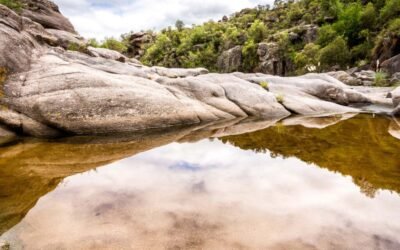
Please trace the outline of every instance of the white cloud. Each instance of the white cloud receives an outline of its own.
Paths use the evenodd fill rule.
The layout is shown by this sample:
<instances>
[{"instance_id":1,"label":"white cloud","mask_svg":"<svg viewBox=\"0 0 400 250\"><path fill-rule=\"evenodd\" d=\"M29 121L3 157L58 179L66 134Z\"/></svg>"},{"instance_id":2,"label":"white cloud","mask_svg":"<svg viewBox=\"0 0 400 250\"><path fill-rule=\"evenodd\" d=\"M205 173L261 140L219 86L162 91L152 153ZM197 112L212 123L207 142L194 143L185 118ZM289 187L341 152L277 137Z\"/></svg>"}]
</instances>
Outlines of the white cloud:
<instances>
[{"instance_id":1,"label":"white cloud","mask_svg":"<svg viewBox=\"0 0 400 250\"><path fill-rule=\"evenodd\" d=\"M137 31L151 29L159 29L173 25L177 19L183 20L187 24L198 24L211 19L218 20L224 15L228 15L247 7L253 7L259 4L272 4L273 0L182 0L136 0L132 1L126 0L54 0L59 6L62 13L69 18L79 33L86 37L94 37L101 39L107 36L113 36L117 37L121 34L131 31Z\"/></svg>"}]
</instances>

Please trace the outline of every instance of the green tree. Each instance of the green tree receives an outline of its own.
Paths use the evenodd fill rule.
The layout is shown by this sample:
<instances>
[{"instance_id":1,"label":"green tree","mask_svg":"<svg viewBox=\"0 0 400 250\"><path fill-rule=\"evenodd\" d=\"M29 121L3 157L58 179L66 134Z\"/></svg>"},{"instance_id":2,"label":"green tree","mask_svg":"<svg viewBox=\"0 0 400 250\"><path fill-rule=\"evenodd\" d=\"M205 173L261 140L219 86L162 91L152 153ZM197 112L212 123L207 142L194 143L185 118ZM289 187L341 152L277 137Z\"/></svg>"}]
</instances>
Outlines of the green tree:
<instances>
[{"instance_id":1,"label":"green tree","mask_svg":"<svg viewBox=\"0 0 400 250\"><path fill-rule=\"evenodd\" d=\"M254 40L250 39L245 43L245 44L242 49L243 66L243 70L248 72L255 68L258 62L257 52L258 46L256 42Z\"/></svg>"},{"instance_id":2,"label":"green tree","mask_svg":"<svg viewBox=\"0 0 400 250\"><path fill-rule=\"evenodd\" d=\"M339 36L333 41L325 47L320 50L319 56L319 60L323 69L328 69L333 66L338 65L342 67L343 68L348 65L350 57L350 53L348 48L346 42L343 37Z\"/></svg>"},{"instance_id":3,"label":"green tree","mask_svg":"<svg viewBox=\"0 0 400 250\"><path fill-rule=\"evenodd\" d=\"M318 63L318 56L320 48L320 46L313 43L308 43L301 52L295 53L294 60L295 65L296 65L298 75L299 74L303 74L313 70L311 69L313 68L317 69Z\"/></svg>"},{"instance_id":4,"label":"green tree","mask_svg":"<svg viewBox=\"0 0 400 250\"><path fill-rule=\"evenodd\" d=\"M180 32L184 27L185 25L183 21L181 20L177 20L175 24L175 26Z\"/></svg>"},{"instance_id":5,"label":"green tree","mask_svg":"<svg viewBox=\"0 0 400 250\"><path fill-rule=\"evenodd\" d=\"M347 5L345 9L339 14L339 19L333 26L337 33L344 36L347 40L351 46L359 44L360 40L359 32L362 30L361 21L362 10L362 6L359 2L355 2Z\"/></svg>"},{"instance_id":6,"label":"green tree","mask_svg":"<svg viewBox=\"0 0 400 250\"><path fill-rule=\"evenodd\" d=\"M331 42L337 37L337 33L333 27L331 26L333 25L325 25L321 27L318 32L318 36L317 43L321 46L323 47L327 45Z\"/></svg>"},{"instance_id":7,"label":"green tree","mask_svg":"<svg viewBox=\"0 0 400 250\"><path fill-rule=\"evenodd\" d=\"M321 8L323 15L328 16L332 18L337 18L341 11L343 7L342 2L341 4L340 0L321 0Z\"/></svg>"},{"instance_id":8,"label":"green tree","mask_svg":"<svg viewBox=\"0 0 400 250\"><path fill-rule=\"evenodd\" d=\"M264 23L258 19L253 22L248 31L248 35L249 39L251 39L255 42L257 43L263 41L263 40L266 36L267 32L267 29Z\"/></svg>"},{"instance_id":9,"label":"green tree","mask_svg":"<svg viewBox=\"0 0 400 250\"><path fill-rule=\"evenodd\" d=\"M386 0L384 7L381 10L380 17L383 22L386 22L393 18L395 18L399 16L400 14L400 0Z\"/></svg>"},{"instance_id":10,"label":"green tree","mask_svg":"<svg viewBox=\"0 0 400 250\"><path fill-rule=\"evenodd\" d=\"M162 64L163 61L166 54L169 50L171 46L171 41L167 34L161 34L157 36L156 40L151 46L146 49L146 52L143 59L144 62L151 65L158 65Z\"/></svg>"},{"instance_id":11,"label":"green tree","mask_svg":"<svg viewBox=\"0 0 400 250\"><path fill-rule=\"evenodd\" d=\"M376 10L373 3L369 2L365 7L361 15L360 20L362 28L371 30L375 28L376 22L377 20L376 16L377 16Z\"/></svg>"}]
</instances>

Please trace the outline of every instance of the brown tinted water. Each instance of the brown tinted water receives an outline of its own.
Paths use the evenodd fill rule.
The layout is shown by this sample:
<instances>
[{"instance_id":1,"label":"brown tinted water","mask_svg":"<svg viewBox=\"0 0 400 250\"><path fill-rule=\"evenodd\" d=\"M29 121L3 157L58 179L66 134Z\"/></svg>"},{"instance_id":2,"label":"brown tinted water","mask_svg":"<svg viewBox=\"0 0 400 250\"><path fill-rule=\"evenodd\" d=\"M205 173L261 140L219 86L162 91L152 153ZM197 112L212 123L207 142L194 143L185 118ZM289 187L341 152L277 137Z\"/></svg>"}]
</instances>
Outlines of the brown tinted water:
<instances>
[{"instance_id":1,"label":"brown tinted water","mask_svg":"<svg viewBox=\"0 0 400 250\"><path fill-rule=\"evenodd\" d=\"M292 119L254 132L239 134L240 131L251 130L248 124L224 128L220 126L152 132L130 136L99 138L70 138L61 140L45 141L26 139L0 148L0 243L12 249L400 249L400 143L397 123L389 118L363 115L346 120L336 117L313 119ZM271 124L265 123L251 124L255 129Z\"/></svg>"}]
</instances>

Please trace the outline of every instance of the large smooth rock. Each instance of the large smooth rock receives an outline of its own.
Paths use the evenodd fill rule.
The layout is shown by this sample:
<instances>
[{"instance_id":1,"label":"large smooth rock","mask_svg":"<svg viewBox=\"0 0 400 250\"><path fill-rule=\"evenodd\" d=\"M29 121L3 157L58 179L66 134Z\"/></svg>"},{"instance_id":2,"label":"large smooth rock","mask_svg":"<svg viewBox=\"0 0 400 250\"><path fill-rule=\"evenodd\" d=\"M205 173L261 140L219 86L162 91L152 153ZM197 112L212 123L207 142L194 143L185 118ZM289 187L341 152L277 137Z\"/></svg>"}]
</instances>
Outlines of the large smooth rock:
<instances>
[{"instance_id":1,"label":"large smooth rock","mask_svg":"<svg viewBox=\"0 0 400 250\"><path fill-rule=\"evenodd\" d=\"M171 70L184 75L194 75L178 79L159 76L159 83L142 77L121 74L117 75L93 68L90 56L81 55L80 61L86 61L85 65L53 52L43 56L32 65L29 72L15 75L6 86L7 103L12 109L29 116L42 124L47 124L65 133L82 134L93 134L125 132L158 127L164 127L230 118L248 115L262 117L284 117L290 114L275 99L272 95L258 86L230 75L213 75L209 74L196 77L198 70ZM160 67L155 71L160 73Z\"/></svg>"},{"instance_id":2,"label":"large smooth rock","mask_svg":"<svg viewBox=\"0 0 400 250\"><path fill-rule=\"evenodd\" d=\"M368 97L351 89L346 85L332 77L326 74L309 74L299 77L281 77L262 74L259 73L255 74L247 74L237 73L235 75L245 80L259 84L265 83L268 85L279 85L286 86L286 89L292 89L299 90L307 94L329 102L334 102L339 104L360 103L365 103L370 102Z\"/></svg>"}]
</instances>

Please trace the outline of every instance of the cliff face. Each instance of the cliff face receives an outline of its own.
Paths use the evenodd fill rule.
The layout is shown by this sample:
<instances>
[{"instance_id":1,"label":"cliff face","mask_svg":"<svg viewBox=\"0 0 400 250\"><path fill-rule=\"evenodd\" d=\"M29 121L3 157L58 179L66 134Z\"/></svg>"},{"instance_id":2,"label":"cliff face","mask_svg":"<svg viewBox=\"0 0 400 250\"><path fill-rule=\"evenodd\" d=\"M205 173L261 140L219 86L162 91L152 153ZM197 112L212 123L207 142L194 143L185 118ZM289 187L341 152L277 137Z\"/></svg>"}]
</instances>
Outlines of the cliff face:
<instances>
[{"instance_id":1,"label":"cliff face","mask_svg":"<svg viewBox=\"0 0 400 250\"><path fill-rule=\"evenodd\" d=\"M352 89L328 75L311 74L295 78L283 78L262 74L210 74L203 68L185 69L143 66L137 61L113 51L88 47L84 38L77 35L67 19L59 13L57 6L48 1L24 1L24 8L17 13L0 4L0 66L3 70L3 94L1 99L0 124L6 130L36 136L55 136L69 134L103 134L127 132L151 128L159 128L243 117L255 117L265 119L278 120L292 113L311 116L355 112L359 109L344 106L353 103L388 103L391 99L379 98Z\"/></svg>"}]
</instances>

